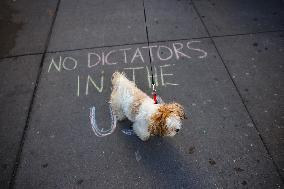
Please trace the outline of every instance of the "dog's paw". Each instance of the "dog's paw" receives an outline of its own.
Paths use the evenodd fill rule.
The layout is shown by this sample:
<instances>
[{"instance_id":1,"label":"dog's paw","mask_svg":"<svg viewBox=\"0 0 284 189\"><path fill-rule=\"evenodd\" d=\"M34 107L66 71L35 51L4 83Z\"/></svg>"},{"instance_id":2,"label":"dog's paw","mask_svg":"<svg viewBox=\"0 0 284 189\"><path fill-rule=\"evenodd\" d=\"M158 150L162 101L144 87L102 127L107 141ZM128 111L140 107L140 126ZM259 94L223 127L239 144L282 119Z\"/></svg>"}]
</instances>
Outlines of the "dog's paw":
<instances>
[{"instance_id":1,"label":"dog's paw","mask_svg":"<svg viewBox=\"0 0 284 189\"><path fill-rule=\"evenodd\" d=\"M116 119L119 121L122 121L126 119L127 117L123 115L116 115Z\"/></svg>"},{"instance_id":2,"label":"dog's paw","mask_svg":"<svg viewBox=\"0 0 284 189\"><path fill-rule=\"evenodd\" d=\"M149 140L150 137L142 136L138 136L141 140L145 142L145 141Z\"/></svg>"}]
</instances>

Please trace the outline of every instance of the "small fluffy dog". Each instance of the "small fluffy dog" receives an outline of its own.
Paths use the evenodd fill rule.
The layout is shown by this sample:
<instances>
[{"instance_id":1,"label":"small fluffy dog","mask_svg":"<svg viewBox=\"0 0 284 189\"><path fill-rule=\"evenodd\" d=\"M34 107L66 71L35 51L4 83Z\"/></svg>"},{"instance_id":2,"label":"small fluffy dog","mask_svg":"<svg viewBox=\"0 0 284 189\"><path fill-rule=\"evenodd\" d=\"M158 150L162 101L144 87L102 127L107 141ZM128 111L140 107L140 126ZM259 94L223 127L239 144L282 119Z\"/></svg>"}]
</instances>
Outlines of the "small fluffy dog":
<instances>
[{"instance_id":1,"label":"small fluffy dog","mask_svg":"<svg viewBox=\"0 0 284 189\"><path fill-rule=\"evenodd\" d=\"M112 76L112 85L113 85L110 102L113 112L116 117L120 121L126 118L133 122L133 129L136 134L140 139L144 141L148 140L150 136L174 136L181 128L181 120L185 119L185 115L183 107L179 103L159 104L154 104L153 98L152 99L139 89L137 88L135 84L127 79L123 73L115 72Z\"/></svg>"}]
</instances>

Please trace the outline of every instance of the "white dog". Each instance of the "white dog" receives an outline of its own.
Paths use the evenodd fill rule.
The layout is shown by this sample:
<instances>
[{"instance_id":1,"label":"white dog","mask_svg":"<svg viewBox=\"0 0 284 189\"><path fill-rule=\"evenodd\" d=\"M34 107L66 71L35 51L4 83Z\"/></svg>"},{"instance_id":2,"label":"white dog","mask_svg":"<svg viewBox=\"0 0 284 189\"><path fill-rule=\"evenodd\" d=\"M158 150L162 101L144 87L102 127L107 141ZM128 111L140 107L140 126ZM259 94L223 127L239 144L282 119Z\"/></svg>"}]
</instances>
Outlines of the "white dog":
<instances>
[{"instance_id":1,"label":"white dog","mask_svg":"<svg viewBox=\"0 0 284 189\"><path fill-rule=\"evenodd\" d=\"M143 92L136 87L135 84L127 79L123 73L115 72L112 77L112 85L113 85L110 102L114 114L119 121L127 118L134 123L133 125L133 129L136 134L140 139L144 141L148 140L150 136L158 135L159 136L174 136L181 128L181 120L185 118L183 107L178 103L160 104L154 104L153 100Z\"/></svg>"}]
</instances>

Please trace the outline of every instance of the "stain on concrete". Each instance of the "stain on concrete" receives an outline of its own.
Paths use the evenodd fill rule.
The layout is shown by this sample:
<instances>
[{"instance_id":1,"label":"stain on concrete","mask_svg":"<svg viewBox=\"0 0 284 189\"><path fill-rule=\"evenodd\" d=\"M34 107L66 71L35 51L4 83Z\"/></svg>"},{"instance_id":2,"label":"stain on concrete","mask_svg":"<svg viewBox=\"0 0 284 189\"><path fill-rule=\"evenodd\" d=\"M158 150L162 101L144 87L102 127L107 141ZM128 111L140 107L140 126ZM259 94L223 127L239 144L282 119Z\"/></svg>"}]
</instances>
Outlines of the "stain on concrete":
<instances>
[{"instance_id":1,"label":"stain on concrete","mask_svg":"<svg viewBox=\"0 0 284 189\"><path fill-rule=\"evenodd\" d=\"M55 12L51 9L48 8L47 11L47 13L49 17L53 17Z\"/></svg>"},{"instance_id":2,"label":"stain on concrete","mask_svg":"<svg viewBox=\"0 0 284 189\"><path fill-rule=\"evenodd\" d=\"M42 165L43 168L47 168L48 167L48 163L46 163Z\"/></svg>"},{"instance_id":3,"label":"stain on concrete","mask_svg":"<svg viewBox=\"0 0 284 189\"><path fill-rule=\"evenodd\" d=\"M245 170L239 167L235 167L234 170L237 172L243 172Z\"/></svg>"},{"instance_id":4,"label":"stain on concrete","mask_svg":"<svg viewBox=\"0 0 284 189\"><path fill-rule=\"evenodd\" d=\"M193 154L195 152L195 148L196 147L192 146L188 149L188 152L189 154Z\"/></svg>"},{"instance_id":5,"label":"stain on concrete","mask_svg":"<svg viewBox=\"0 0 284 189\"><path fill-rule=\"evenodd\" d=\"M17 16L18 10L17 12L15 8L13 8L13 1L5 0L1 0L0 3L0 26L1 24L0 31L0 42L1 46L0 51L0 57L7 56L12 48L15 46L17 34L19 30L21 30L23 23L21 19L21 17Z\"/></svg>"},{"instance_id":6,"label":"stain on concrete","mask_svg":"<svg viewBox=\"0 0 284 189\"><path fill-rule=\"evenodd\" d=\"M82 184L84 180L82 179L78 180L76 183L77 185L81 185Z\"/></svg>"},{"instance_id":7,"label":"stain on concrete","mask_svg":"<svg viewBox=\"0 0 284 189\"><path fill-rule=\"evenodd\" d=\"M209 160L210 165L215 165L216 164L215 159L214 161L211 157Z\"/></svg>"}]
</instances>

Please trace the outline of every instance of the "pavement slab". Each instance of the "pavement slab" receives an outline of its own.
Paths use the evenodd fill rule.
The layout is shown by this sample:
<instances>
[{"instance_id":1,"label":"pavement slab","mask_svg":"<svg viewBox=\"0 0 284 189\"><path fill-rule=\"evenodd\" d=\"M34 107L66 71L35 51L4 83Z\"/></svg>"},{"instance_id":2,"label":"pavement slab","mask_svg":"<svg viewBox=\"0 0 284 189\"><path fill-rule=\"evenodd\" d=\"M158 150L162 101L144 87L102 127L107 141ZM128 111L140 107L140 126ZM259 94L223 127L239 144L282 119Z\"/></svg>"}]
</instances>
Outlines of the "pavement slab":
<instances>
[{"instance_id":1,"label":"pavement slab","mask_svg":"<svg viewBox=\"0 0 284 189\"><path fill-rule=\"evenodd\" d=\"M41 53L44 51L44 47L56 8L57 0L31 0L27 1L15 0L2 0L0 3L0 42L1 46L0 51L0 57L12 56L26 54Z\"/></svg>"},{"instance_id":2,"label":"pavement slab","mask_svg":"<svg viewBox=\"0 0 284 189\"><path fill-rule=\"evenodd\" d=\"M41 54L36 56L27 56L15 58L11 58L5 59L0 60L0 87L0 124L0 172L1 173L0 180L0 188L3 189L8 188L14 165L16 158L17 153L19 149L22 136L26 122L26 119L32 96L39 67L39 65L41 58Z\"/></svg>"},{"instance_id":3,"label":"pavement slab","mask_svg":"<svg viewBox=\"0 0 284 189\"><path fill-rule=\"evenodd\" d=\"M284 102L283 98L284 92L283 86L284 76L283 72L284 68L283 58L284 59L284 32L276 33L240 36L216 38L214 39L229 70L252 116L263 138L265 144L266 144L282 175L284 177L284 111Z\"/></svg>"},{"instance_id":4,"label":"pavement slab","mask_svg":"<svg viewBox=\"0 0 284 189\"><path fill-rule=\"evenodd\" d=\"M192 5L191 1L183 0L174 1L170 0L158 0L160 1L152 0L145 1L145 10L148 30L149 38L150 42L170 40L187 39L194 38L207 37L208 35Z\"/></svg>"},{"instance_id":5,"label":"pavement slab","mask_svg":"<svg viewBox=\"0 0 284 189\"><path fill-rule=\"evenodd\" d=\"M281 187L282 182L250 119L234 86L211 41L207 40L179 41L163 43L151 43L149 49L146 44L55 53L48 53L45 59L41 78L31 114L31 119L14 188L95 188L161 188L274 188ZM165 102L176 101L184 105L189 118L185 121L181 132L175 138L162 138L154 137L149 141L143 142L129 132L125 132L132 123L126 121L120 122L114 133L104 137L97 137L92 131L90 123L90 108L96 106L96 121L102 133L110 127L111 119L108 103L110 92L110 76L116 70L124 70L128 77L133 79L141 89L150 94L149 53L152 61L154 77L158 87L158 93Z\"/></svg>"},{"instance_id":6,"label":"pavement slab","mask_svg":"<svg viewBox=\"0 0 284 189\"><path fill-rule=\"evenodd\" d=\"M60 4L59 11L56 20L50 44L48 50L51 51L58 51L70 49L75 49L95 47L104 46L117 45L147 42L142 1L140 0L125 0L121 1L109 0L98 0L100 1L86 0L80 1L80 3L76 0L62 0Z\"/></svg>"},{"instance_id":7,"label":"pavement slab","mask_svg":"<svg viewBox=\"0 0 284 189\"><path fill-rule=\"evenodd\" d=\"M174 74L166 76L171 83L178 84L176 90L171 90L168 88L158 88L158 92L166 103L173 100L182 103L188 112L189 121L185 122L182 133L178 137L173 139L180 150L187 162L195 163L195 169L190 168L200 179L202 183L201 188L275 188L283 186L282 182L271 159L263 145L252 123L232 82L210 40L192 40L188 46L188 41L182 41L183 45L191 47L190 51L184 51L186 55L190 55L191 58L186 57L182 57L177 61L162 61L158 60L153 62L156 67L176 64L170 69L162 74ZM156 45L164 44L168 47L168 43L160 43ZM166 49L163 54L170 53Z\"/></svg>"},{"instance_id":8,"label":"pavement slab","mask_svg":"<svg viewBox=\"0 0 284 189\"><path fill-rule=\"evenodd\" d=\"M193 0L194 4L195 4L198 11L201 15L201 17L209 31L212 36L228 35L255 32L273 31L280 30L284 30L284 6L283 1L279 0L272 1L258 0L237 0L239 1L231 0Z\"/></svg>"}]
</instances>

